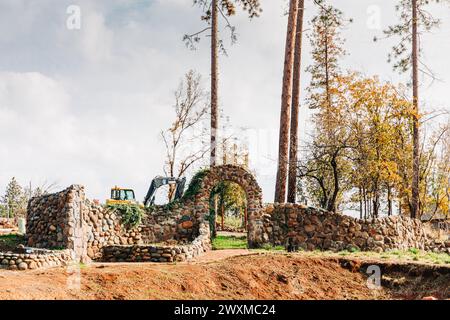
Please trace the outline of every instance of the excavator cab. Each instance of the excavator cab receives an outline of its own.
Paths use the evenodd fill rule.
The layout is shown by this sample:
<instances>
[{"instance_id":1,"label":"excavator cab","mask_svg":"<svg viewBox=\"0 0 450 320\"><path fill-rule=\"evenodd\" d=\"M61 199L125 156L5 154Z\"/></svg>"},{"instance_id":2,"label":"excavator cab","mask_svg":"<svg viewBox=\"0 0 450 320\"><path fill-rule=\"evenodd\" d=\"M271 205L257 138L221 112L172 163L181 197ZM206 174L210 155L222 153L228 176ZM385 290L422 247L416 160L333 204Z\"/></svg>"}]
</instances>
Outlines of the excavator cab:
<instances>
[{"instance_id":1,"label":"excavator cab","mask_svg":"<svg viewBox=\"0 0 450 320\"><path fill-rule=\"evenodd\" d=\"M137 203L135 195L134 190L130 189L120 188L116 186L116 187L112 188L111 191L111 198L106 201L107 206L108 205L119 204L135 204Z\"/></svg>"},{"instance_id":2,"label":"excavator cab","mask_svg":"<svg viewBox=\"0 0 450 320\"><path fill-rule=\"evenodd\" d=\"M175 187L175 191L170 202L181 198L183 194L186 182L186 178L164 177L158 176L152 180L152 181L144 201L143 205L146 207L153 205L155 201L155 194L157 190L161 187L165 185L171 185ZM119 188L117 186L111 189L111 198L105 201L107 205L122 204L138 204L141 206L136 199L134 189Z\"/></svg>"}]
</instances>

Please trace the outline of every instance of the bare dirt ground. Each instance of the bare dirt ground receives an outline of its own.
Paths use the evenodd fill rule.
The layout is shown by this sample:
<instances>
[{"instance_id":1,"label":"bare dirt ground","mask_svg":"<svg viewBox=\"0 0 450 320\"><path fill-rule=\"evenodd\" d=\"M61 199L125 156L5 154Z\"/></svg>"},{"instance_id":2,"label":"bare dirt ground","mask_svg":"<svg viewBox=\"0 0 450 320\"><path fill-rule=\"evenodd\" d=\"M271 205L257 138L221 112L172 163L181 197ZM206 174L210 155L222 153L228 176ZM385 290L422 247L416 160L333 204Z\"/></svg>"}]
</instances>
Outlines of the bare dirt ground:
<instances>
[{"instance_id":1,"label":"bare dirt ground","mask_svg":"<svg viewBox=\"0 0 450 320\"><path fill-rule=\"evenodd\" d=\"M374 260L370 261L352 257L329 256L300 253L292 254L284 253L258 252L246 250L222 250L209 252L193 263L166 264L143 263L103 264L96 263L88 266L81 265L79 269L81 284L77 289L77 276L71 267L21 272L0 270L0 299L241 299L421 299L427 296L433 296L443 299L450 299L450 267L416 263L396 263ZM366 267L372 264L378 264L383 271L382 290L368 289Z\"/></svg>"}]
</instances>

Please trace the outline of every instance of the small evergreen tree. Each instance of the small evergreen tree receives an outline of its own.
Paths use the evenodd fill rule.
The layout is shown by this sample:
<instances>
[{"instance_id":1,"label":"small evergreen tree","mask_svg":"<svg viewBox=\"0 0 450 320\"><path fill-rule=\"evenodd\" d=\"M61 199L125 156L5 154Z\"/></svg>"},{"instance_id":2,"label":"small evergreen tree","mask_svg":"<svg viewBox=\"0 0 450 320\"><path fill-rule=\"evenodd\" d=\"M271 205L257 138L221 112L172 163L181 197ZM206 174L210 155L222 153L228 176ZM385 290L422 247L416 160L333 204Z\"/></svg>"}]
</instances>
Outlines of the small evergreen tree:
<instances>
[{"instance_id":1,"label":"small evergreen tree","mask_svg":"<svg viewBox=\"0 0 450 320\"><path fill-rule=\"evenodd\" d=\"M7 215L7 209L6 205L2 204L0 204L0 217L6 217Z\"/></svg>"},{"instance_id":2,"label":"small evergreen tree","mask_svg":"<svg viewBox=\"0 0 450 320\"><path fill-rule=\"evenodd\" d=\"M7 218L11 218L15 216L17 212L21 207L23 199L23 191L20 185L14 176L9 183L6 190L5 194L2 198L2 202L6 207L7 212L6 214Z\"/></svg>"}]
</instances>

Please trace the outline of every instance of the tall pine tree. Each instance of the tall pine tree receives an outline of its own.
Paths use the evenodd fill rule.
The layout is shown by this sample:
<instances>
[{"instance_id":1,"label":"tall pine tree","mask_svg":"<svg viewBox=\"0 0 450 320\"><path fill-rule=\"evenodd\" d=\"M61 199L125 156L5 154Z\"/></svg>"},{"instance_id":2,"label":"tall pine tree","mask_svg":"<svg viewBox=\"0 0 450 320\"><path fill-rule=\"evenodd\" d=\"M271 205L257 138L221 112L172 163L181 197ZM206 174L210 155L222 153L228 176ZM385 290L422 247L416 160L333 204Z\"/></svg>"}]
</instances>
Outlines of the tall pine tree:
<instances>
[{"instance_id":1,"label":"tall pine tree","mask_svg":"<svg viewBox=\"0 0 450 320\"><path fill-rule=\"evenodd\" d=\"M301 72L302 70L301 66L302 50L303 30L304 8L304 0L300 0L297 18L296 35L295 44L294 63L293 86L293 90L291 110L290 139L289 160L288 187L287 202L292 203L296 203L297 185L297 173L298 151L298 135L299 119L300 97Z\"/></svg>"},{"instance_id":2,"label":"tall pine tree","mask_svg":"<svg viewBox=\"0 0 450 320\"><path fill-rule=\"evenodd\" d=\"M412 102L414 106L415 112L412 119L413 129L413 148L412 179L411 190L412 194L411 201L411 217L414 218L418 217L420 209L420 199L419 195L420 173L420 111L419 88L419 64L424 65L420 60L421 56L420 35L438 26L440 21L432 16L430 12L425 7L431 3L449 2L446 0L402 0L396 5L396 9L400 14L400 23L389 27L384 33L389 37L395 36L401 38L400 42L393 47L388 60L394 64L394 69L403 72L412 71L411 75L412 93ZM430 74L428 70L423 70L425 74Z\"/></svg>"},{"instance_id":3,"label":"tall pine tree","mask_svg":"<svg viewBox=\"0 0 450 320\"><path fill-rule=\"evenodd\" d=\"M260 4L260 0L193 0L194 4L200 6L203 11L202 20L206 22L208 26L202 30L193 34L183 36L184 40L189 47L195 48L195 44L199 42L203 33L210 32L211 44L211 128L210 165L215 166L217 162L216 155L217 144L218 140L219 116L218 112L219 98L218 92L219 74L218 53L220 48L225 54L226 52L223 42L220 38L219 31L219 17L222 17L226 24L226 28L230 31L230 37L233 44L236 40L235 27L229 22L228 18L235 15L237 6L241 6L243 10L248 12L249 18L258 17L262 10Z\"/></svg>"},{"instance_id":4,"label":"tall pine tree","mask_svg":"<svg viewBox=\"0 0 450 320\"><path fill-rule=\"evenodd\" d=\"M286 37L284 67L281 104L279 141L278 164L276 179L275 196L274 202L279 203L284 203L286 199L286 185L288 173L289 150L290 120L292 97L292 90L293 86L292 81L294 69L295 47L295 43L297 28L297 21L299 2L298 0L290 0L288 23Z\"/></svg>"}]
</instances>

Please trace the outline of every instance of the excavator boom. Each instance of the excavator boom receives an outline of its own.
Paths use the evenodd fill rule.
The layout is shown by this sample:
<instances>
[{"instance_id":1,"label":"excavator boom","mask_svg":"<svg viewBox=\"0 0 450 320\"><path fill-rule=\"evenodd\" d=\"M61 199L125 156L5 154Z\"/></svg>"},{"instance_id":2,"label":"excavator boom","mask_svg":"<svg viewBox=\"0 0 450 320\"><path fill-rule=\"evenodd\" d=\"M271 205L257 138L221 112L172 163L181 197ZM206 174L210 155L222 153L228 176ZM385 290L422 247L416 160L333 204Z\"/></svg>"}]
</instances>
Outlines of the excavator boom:
<instances>
[{"instance_id":1,"label":"excavator boom","mask_svg":"<svg viewBox=\"0 0 450 320\"><path fill-rule=\"evenodd\" d=\"M176 200L181 198L183 194L185 186L186 181L185 177L181 178L167 177L163 177L159 176L153 179L146 196L144 200L144 206L147 207L154 204L155 198L155 194L158 189L159 188L165 185L176 185L176 188L173 200Z\"/></svg>"}]
</instances>

